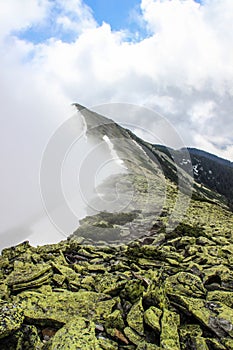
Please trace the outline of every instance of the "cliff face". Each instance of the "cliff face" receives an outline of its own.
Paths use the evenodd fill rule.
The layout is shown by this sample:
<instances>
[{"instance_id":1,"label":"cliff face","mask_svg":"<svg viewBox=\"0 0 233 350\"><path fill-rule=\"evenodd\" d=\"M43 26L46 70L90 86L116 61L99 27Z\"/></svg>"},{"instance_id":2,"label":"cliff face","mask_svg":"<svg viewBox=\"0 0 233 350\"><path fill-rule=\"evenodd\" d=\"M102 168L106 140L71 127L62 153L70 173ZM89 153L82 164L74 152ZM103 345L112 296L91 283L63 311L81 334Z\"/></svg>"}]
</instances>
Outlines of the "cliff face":
<instances>
[{"instance_id":1,"label":"cliff face","mask_svg":"<svg viewBox=\"0 0 233 350\"><path fill-rule=\"evenodd\" d=\"M79 349L104 350L124 349L131 350L154 350L158 349L177 350L222 350L233 349L233 216L218 193L194 183L193 196L189 195L193 179L182 168L178 169L177 164L167 150L157 149L108 119L87 110L81 106L77 106L85 119L87 136L106 141L112 147L126 170L107 179L98 187L101 197L93 198L90 204L99 205L99 212L82 220L79 227L68 239L57 244L33 247L27 242L3 250L0 259L0 349L7 350L19 349L30 350L34 349L53 350Z\"/></svg>"}]
</instances>

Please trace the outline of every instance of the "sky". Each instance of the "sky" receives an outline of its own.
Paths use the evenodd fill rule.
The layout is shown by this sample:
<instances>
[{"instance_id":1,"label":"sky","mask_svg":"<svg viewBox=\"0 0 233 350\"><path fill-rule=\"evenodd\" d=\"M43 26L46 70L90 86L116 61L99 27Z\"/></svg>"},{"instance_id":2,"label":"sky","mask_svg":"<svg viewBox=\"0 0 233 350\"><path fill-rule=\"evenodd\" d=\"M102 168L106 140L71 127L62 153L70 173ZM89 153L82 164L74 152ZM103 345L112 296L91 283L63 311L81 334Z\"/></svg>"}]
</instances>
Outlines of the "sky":
<instances>
[{"instance_id":1,"label":"sky","mask_svg":"<svg viewBox=\"0 0 233 350\"><path fill-rule=\"evenodd\" d=\"M21 0L0 1L0 23L1 73L1 100L3 123L7 126L6 135L11 127L12 117L22 130L22 135L29 130L24 129L26 123L36 125L40 119L39 127L43 128L51 124L57 125L65 118L70 103L78 102L88 107L112 102L131 103L146 106L164 115L176 128L187 146L198 147L233 161L232 111L233 77L233 2L229 0L205 0L201 1L187 0ZM37 104L35 116L30 115L28 108Z\"/></svg>"},{"instance_id":2,"label":"sky","mask_svg":"<svg viewBox=\"0 0 233 350\"><path fill-rule=\"evenodd\" d=\"M41 157L48 141L59 125L72 115L73 111L70 103L77 102L90 108L103 104L120 103L134 104L146 107L159 113L167 119L183 140L185 145L202 149L233 161L233 0L227 0L65 0L0 0L0 87L1 119L0 138L1 176L0 193L2 198L9 200L0 202L2 217L11 211L13 201L19 217L31 207L33 194L38 197L38 177ZM156 132L156 123L151 123L145 115L143 122L144 127ZM135 125L143 121L136 118L129 121ZM24 195L26 191L31 194L31 199Z\"/></svg>"},{"instance_id":3,"label":"sky","mask_svg":"<svg viewBox=\"0 0 233 350\"><path fill-rule=\"evenodd\" d=\"M64 119L69 103L78 102L88 107L111 102L131 103L146 106L164 115L176 128L188 146L198 147L233 161L232 113L233 75L233 2L229 0L205 0L201 1L187 0L62 0L12 0L6 1L0 0L0 27L1 69L2 110L8 112L2 116L7 125L17 112L17 123L24 127L26 122L36 124L27 107L39 102L41 108L35 111L41 121L40 128L51 123L57 124Z\"/></svg>"}]
</instances>

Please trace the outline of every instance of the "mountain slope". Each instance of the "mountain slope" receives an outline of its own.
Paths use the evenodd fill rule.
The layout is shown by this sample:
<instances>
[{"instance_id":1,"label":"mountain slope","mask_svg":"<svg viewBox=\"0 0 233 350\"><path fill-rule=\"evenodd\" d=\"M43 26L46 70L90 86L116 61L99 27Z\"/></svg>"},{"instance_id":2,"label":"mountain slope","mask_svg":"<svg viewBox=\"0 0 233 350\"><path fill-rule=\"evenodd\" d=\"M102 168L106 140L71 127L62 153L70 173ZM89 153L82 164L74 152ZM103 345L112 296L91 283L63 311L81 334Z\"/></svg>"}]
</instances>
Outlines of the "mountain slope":
<instances>
[{"instance_id":1,"label":"mountain slope","mask_svg":"<svg viewBox=\"0 0 233 350\"><path fill-rule=\"evenodd\" d=\"M129 130L122 127L112 120L91 111L81 106L76 105L86 124L86 133L88 137L101 141L107 137L111 142L118 156L122 161L126 170L125 174L114 175L110 177L101 184L96 191L101 193L101 197L93 198L90 206L98 207L98 213L92 213L80 222L80 226L70 238L84 237L96 243L100 240L113 244L132 241L151 234L156 226L165 225L167 232L172 232L181 221L197 228L199 222L209 230L209 221L205 214L212 206L216 219L211 224L218 230L221 220L225 222L228 208L227 201L223 195L202 183L192 179L193 171L192 160L187 150L174 150L164 146L154 145L144 141Z\"/></svg>"},{"instance_id":2,"label":"mountain slope","mask_svg":"<svg viewBox=\"0 0 233 350\"><path fill-rule=\"evenodd\" d=\"M232 210L233 206L233 163L231 162L204 151L192 148L183 149L179 150L173 150L165 146L157 145L152 145L157 152L162 151L173 159L175 155L178 160L179 165L186 171L190 174L190 160L192 164L193 174L195 182L194 187L197 188L197 184L201 185L201 189L199 186L199 192L206 192L205 187L210 190L209 195L210 197L214 198L217 194L222 197L221 200L226 205ZM187 158L187 150L188 150L190 157Z\"/></svg>"},{"instance_id":3,"label":"mountain slope","mask_svg":"<svg viewBox=\"0 0 233 350\"><path fill-rule=\"evenodd\" d=\"M233 207L233 163L231 162L215 156L206 152L193 149L189 149L190 157L192 161L194 172L194 177L197 182L202 184L206 186L212 190L222 195L226 198L228 206L232 209Z\"/></svg>"}]
</instances>

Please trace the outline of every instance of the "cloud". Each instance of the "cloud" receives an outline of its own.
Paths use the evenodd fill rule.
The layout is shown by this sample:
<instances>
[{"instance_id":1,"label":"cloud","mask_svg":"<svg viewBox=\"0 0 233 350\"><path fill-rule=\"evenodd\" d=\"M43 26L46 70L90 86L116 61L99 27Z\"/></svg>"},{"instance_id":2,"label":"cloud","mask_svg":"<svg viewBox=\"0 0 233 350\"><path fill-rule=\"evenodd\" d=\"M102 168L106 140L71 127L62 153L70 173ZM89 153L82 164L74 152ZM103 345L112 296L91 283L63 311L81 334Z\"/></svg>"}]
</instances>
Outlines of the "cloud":
<instances>
[{"instance_id":1,"label":"cloud","mask_svg":"<svg viewBox=\"0 0 233 350\"><path fill-rule=\"evenodd\" d=\"M2 198L9 199L1 202L2 226L9 228L11 219L9 213L14 211L14 221L19 221L29 213L34 216L40 204L38 177L40 160L47 141L59 124L71 115L70 103L77 102L90 107L101 104L113 102L125 102L147 106L164 115L180 134L187 145L201 148L227 158L233 160L232 117L233 83L233 0L204 0L201 5L193 0L142 0L140 10L135 17L139 22L143 36L132 32L130 36L124 31L113 31L109 23L97 24L92 10L82 0L9 0L1 2L0 22L1 126L0 137L1 143L0 152L2 165L0 190ZM144 119L135 117L134 124L156 131L156 122L149 125L145 115ZM126 124L128 116L119 116L119 121L125 118ZM32 207L32 202L37 204Z\"/></svg>"},{"instance_id":2,"label":"cloud","mask_svg":"<svg viewBox=\"0 0 233 350\"><path fill-rule=\"evenodd\" d=\"M32 23L36 24L41 22L46 15L49 9L51 4L48 0L23 0L19 1L11 0L6 1L1 1L0 22L0 37L3 38L7 35L11 33L12 31L17 30L25 29L31 26Z\"/></svg>"},{"instance_id":3,"label":"cloud","mask_svg":"<svg viewBox=\"0 0 233 350\"><path fill-rule=\"evenodd\" d=\"M85 30L94 28L98 25L94 19L91 8L86 5L80 0L56 0L57 14L55 21L56 21L58 34L60 32L73 34L73 38L81 33Z\"/></svg>"}]
</instances>

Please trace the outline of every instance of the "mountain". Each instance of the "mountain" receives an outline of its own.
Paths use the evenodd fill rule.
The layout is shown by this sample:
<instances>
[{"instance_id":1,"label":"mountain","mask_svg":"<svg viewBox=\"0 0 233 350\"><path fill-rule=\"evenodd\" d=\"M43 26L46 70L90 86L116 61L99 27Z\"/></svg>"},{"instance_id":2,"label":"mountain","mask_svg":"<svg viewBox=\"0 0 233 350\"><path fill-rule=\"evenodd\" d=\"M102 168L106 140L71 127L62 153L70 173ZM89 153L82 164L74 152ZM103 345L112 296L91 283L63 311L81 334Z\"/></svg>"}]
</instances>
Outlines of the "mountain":
<instances>
[{"instance_id":1,"label":"mountain","mask_svg":"<svg viewBox=\"0 0 233 350\"><path fill-rule=\"evenodd\" d=\"M199 184L209 189L214 193L218 193L222 197L222 201L232 210L233 206L233 163L229 161L216 156L207 152L198 149L192 148L183 149L179 150L172 150L166 146L158 145L153 145L155 150L163 152L172 158L174 154L175 154L179 164L184 170L190 172L190 160L191 160L193 171L193 176L196 184ZM189 157L187 157L187 149L189 153Z\"/></svg>"},{"instance_id":2,"label":"mountain","mask_svg":"<svg viewBox=\"0 0 233 350\"><path fill-rule=\"evenodd\" d=\"M225 222L229 216L228 212L231 207L231 199L229 195L233 189L233 184L228 192L223 191L223 179L228 177L228 170L232 172L232 168L225 164L223 160L213 156L204 157L203 152L196 152L184 149L177 150L161 145L150 144L137 136L131 131L122 127L113 121L80 105L75 104L85 123L86 134L88 138L94 138L96 143L109 140L124 168L125 172L110 176L97 188L97 192L101 193L101 197L92 198L89 207L98 207L98 213L90 212L89 216L80 221L80 226L69 238L76 239L83 236L93 244L104 241L109 244L121 244L150 236L156 227L164 226L168 237L181 222L197 229L201 226L209 227L215 225L217 231L221 225L218 220ZM209 209L208 205L211 205L218 219L210 222L206 213ZM219 184L214 182L215 178L220 171L224 173ZM209 181L211 171L213 182ZM195 169L199 169L198 178L197 173ZM197 161L199 165L195 166Z\"/></svg>"},{"instance_id":3,"label":"mountain","mask_svg":"<svg viewBox=\"0 0 233 350\"><path fill-rule=\"evenodd\" d=\"M227 203L232 210L233 206L233 163L227 160L218 157L209 153L195 149L189 148L190 157L192 162L194 173L194 178L197 182L202 184L214 191L222 195L226 198Z\"/></svg>"},{"instance_id":4,"label":"mountain","mask_svg":"<svg viewBox=\"0 0 233 350\"><path fill-rule=\"evenodd\" d=\"M0 259L0 349L49 350L87 349L101 350L233 350L233 215L223 194L201 182L201 178L194 180L192 175L197 159L203 163L199 173L210 170L208 163L217 168L216 159L182 149L176 150L146 142L111 120L77 104L77 118L82 118L86 138L93 141L93 151L102 141L108 150L116 171L104 179L96 188L96 194L87 203L90 211L89 215L81 221L79 227L68 239L55 244L33 247L27 242L3 250ZM89 180L92 174L86 174Z\"/></svg>"}]
</instances>

